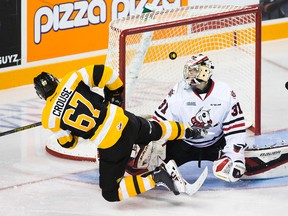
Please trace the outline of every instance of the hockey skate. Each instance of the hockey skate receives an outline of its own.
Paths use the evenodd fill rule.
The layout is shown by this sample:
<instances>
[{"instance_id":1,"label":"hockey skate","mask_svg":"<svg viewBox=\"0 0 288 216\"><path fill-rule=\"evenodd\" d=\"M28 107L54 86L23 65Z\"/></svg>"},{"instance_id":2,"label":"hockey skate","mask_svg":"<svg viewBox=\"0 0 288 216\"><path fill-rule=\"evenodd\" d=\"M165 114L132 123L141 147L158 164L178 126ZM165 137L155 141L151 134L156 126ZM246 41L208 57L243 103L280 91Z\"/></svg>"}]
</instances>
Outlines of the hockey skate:
<instances>
[{"instance_id":1,"label":"hockey skate","mask_svg":"<svg viewBox=\"0 0 288 216\"><path fill-rule=\"evenodd\" d=\"M175 195L179 195L180 194L178 190L174 185L174 183L171 176L169 175L165 169L165 168L160 166L155 169L152 174L154 180L157 186L163 186L174 193Z\"/></svg>"},{"instance_id":2,"label":"hockey skate","mask_svg":"<svg viewBox=\"0 0 288 216\"><path fill-rule=\"evenodd\" d=\"M167 172L172 178L174 185L178 192L183 193L185 193L190 196L194 195L200 188L204 182L207 177L208 173L208 169L206 166L204 170L195 182L191 184L186 181L182 176L174 160L170 160L167 164L163 161L164 166Z\"/></svg>"}]
</instances>

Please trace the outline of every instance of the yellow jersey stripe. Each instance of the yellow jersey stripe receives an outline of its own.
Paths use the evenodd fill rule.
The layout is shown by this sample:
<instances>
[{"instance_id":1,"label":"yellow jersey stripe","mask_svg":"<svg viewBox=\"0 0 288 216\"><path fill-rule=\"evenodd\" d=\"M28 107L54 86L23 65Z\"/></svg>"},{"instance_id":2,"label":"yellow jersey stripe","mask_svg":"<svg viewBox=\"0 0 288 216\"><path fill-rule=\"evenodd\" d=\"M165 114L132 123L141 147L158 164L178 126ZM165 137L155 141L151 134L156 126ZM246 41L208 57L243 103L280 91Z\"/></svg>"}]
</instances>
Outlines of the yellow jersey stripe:
<instances>
[{"instance_id":1,"label":"yellow jersey stripe","mask_svg":"<svg viewBox=\"0 0 288 216\"><path fill-rule=\"evenodd\" d=\"M129 198L128 191L126 189L126 184L124 179L127 177L125 177L120 181L119 185L118 194L119 199L121 200Z\"/></svg>"},{"instance_id":2,"label":"yellow jersey stripe","mask_svg":"<svg viewBox=\"0 0 288 216\"><path fill-rule=\"evenodd\" d=\"M178 132L179 130L176 123L174 122L170 122L171 126L171 134L169 138L170 139L174 140L178 136Z\"/></svg>"},{"instance_id":3,"label":"yellow jersey stripe","mask_svg":"<svg viewBox=\"0 0 288 216\"><path fill-rule=\"evenodd\" d=\"M179 123L181 130L180 135L178 139L182 139L185 138L185 130L186 128L184 124L180 123Z\"/></svg>"},{"instance_id":4,"label":"yellow jersey stripe","mask_svg":"<svg viewBox=\"0 0 288 216\"><path fill-rule=\"evenodd\" d=\"M100 88L104 88L104 87L106 84L110 79L112 75L113 71L110 67L104 66L104 71L101 79L98 85Z\"/></svg>"},{"instance_id":5,"label":"yellow jersey stripe","mask_svg":"<svg viewBox=\"0 0 288 216\"><path fill-rule=\"evenodd\" d=\"M109 79L106 83L106 85L110 85L116 81L118 79L120 79L119 76L118 72L117 72L110 67L109 66L105 66L104 70L106 71L104 72L109 71L111 75Z\"/></svg>"},{"instance_id":6,"label":"yellow jersey stripe","mask_svg":"<svg viewBox=\"0 0 288 216\"><path fill-rule=\"evenodd\" d=\"M139 175L137 176L136 176L138 184L139 189L142 194L144 192L148 190L145 188L144 182L144 178Z\"/></svg>"},{"instance_id":7,"label":"yellow jersey stripe","mask_svg":"<svg viewBox=\"0 0 288 216\"><path fill-rule=\"evenodd\" d=\"M147 176L148 177L143 177L139 175L135 176L126 176L122 179L120 183L119 182L118 196L120 200L126 199L130 197L135 196L146 191L151 189L155 187L156 185L155 181L153 180L151 175ZM138 193L136 189L137 188L139 189Z\"/></svg>"},{"instance_id":8,"label":"yellow jersey stripe","mask_svg":"<svg viewBox=\"0 0 288 216\"><path fill-rule=\"evenodd\" d=\"M136 196L137 194L134 184L135 184L133 180L133 176L127 176L124 178L125 184L127 191L129 197Z\"/></svg>"},{"instance_id":9,"label":"yellow jersey stripe","mask_svg":"<svg viewBox=\"0 0 288 216\"><path fill-rule=\"evenodd\" d=\"M103 122L96 131L92 138L91 139L98 147L103 149L108 148L112 146L118 141L122 134L122 132L126 125L128 121L128 117L126 116L125 115L123 110L119 107L115 105L111 104L109 104L107 108L108 108L107 112L106 117Z\"/></svg>"},{"instance_id":10,"label":"yellow jersey stripe","mask_svg":"<svg viewBox=\"0 0 288 216\"><path fill-rule=\"evenodd\" d=\"M163 121L159 123L162 129L162 138L167 139L165 140L169 140L182 139L184 137L185 133L185 126L181 123L170 121Z\"/></svg>"},{"instance_id":11,"label":"yellow jersey stripe","mask_svg":"<svg viewBox=\"0 0 288 216\"><path fill-rule=\"evenodd\" d=\"M160 124L160 125L162 129L162 137L160 138L163 138L167 140L168 140L169 136L170 138L171 132L171 126L169 122L167 121L163 121L158 123Z\"/></svg>"},{"instance_id":12,"label":"yellow jersey stripe","mask_svg":"<svg viewBox=\"0 0 288 216\"><path fill-rule=\"evenodd\" d=\"M88 70L87 69L92 66L89 66L85 68L82 68L76 72L79 75L77 76L81 76L85 84L89 86L89 87L93 87L94 85L93 77L92 73Z\"/></svg>"},{"instance_id":13,"label":"yellow jersey stripe","mask_svg":"<svg viewBox=\"0 0 288 216\"><path fill-rule=\"evenodd\" d=\"M105 128L107 133L109 127L111 127L112 122L115 116L116 110L112 108L111 110L110 107L110 103L107 107L107 112L105 118L103 122L98 128L95 133L90 139L92 142L93 140L96 145L100 143L104 139L105 133ZM112 110L112 114L111 112Z\"/></svg>"},{"instance_id":14,"label":"yellow jersey stripe","mask_svg":"<svg viewBox=\"0 0 288 216\"><path fill-rule=\"evenodd\" d=\"M121 78L117 78L114 82L110 84L106 84L107 87L111 90L112 90L112 91L117 89L121 87L122 85L123 87L123 82L119 79Z\"/></svg>"}]
</instances>

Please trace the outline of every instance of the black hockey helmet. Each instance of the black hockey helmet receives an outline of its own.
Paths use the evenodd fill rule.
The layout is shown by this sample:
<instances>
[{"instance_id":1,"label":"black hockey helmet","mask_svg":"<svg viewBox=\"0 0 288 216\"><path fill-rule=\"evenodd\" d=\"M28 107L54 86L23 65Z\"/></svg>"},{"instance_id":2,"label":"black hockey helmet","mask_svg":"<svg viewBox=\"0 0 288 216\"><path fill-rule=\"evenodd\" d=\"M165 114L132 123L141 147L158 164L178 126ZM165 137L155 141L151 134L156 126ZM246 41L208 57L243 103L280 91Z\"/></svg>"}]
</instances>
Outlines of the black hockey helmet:
<instances>
[{"instance_id":1,"label":"black hockey helmet","mask_svg":"<svg viewBox=\"0 0 288 216\"><path fill-rule=\"evenodd\" d=\"M46 72L42 72L41 74L34 78L34 87L38 96L42 99L46 99L45 100L54 93L59 83L59 80L52 75Z\"/></svg>"}]
</instances>

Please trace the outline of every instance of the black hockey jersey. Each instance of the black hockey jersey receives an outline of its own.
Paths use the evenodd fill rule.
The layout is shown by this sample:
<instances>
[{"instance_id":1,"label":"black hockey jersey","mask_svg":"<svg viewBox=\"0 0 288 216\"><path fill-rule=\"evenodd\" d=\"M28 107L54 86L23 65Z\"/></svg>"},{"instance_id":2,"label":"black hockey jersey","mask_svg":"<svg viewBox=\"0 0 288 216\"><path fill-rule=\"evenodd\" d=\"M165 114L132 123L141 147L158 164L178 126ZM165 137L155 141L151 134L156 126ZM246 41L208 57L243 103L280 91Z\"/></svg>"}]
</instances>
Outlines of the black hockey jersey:
<instances>
[{"instance_id":1,"label":"black hockey jersey","mask_svg":"<svg viewBox=\"0 0 288 216\"><path fill-rule=\"evenodd\" d=\"M62 79L53 95L46 99L46 105L43 110L42 119L42 123L43 127L49 129L53 132L61 146L67 148L72 148L76 146L79 137L92 140L100 148L108 148L115 144L120 137L124 128L128 121L128 118L124 115L124 111L119 107L108 102L99 94L94 92L91 88L95 87L104 88L106 85L110 90L114 90L124 85L118 76L118 73L114 72L111 68L103 65L91 65L76 71L72 72L68 74ZM109 132L109 138L107 135Z\"/></svg>"}]
</instances>

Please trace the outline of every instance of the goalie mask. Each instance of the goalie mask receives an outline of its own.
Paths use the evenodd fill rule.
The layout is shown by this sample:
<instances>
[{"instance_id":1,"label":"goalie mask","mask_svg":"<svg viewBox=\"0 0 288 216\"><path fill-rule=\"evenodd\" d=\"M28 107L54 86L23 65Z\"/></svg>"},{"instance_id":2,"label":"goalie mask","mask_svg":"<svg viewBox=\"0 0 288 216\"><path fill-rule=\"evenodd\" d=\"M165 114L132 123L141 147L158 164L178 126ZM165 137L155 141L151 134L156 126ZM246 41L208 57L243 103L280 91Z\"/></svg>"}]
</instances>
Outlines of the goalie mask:
<instances>
[{"instance_id":1,"label":"goalie mask","mask_svg":"<svg viewBox=\"0 0 288 216\"><path fill-rule=\"evenodd\" d=\"M41 74L34 78L34 87L38 96L42 99L46 99L45 100L54 93L59 83L59 80L49 73L43 72Z\"/></svg>"},{"instance_id":2,"label":"goalie mask","mask_svg":"<svg viewBox=\"0 0 288 216\"><path fill-rule=\"evenodd\" d=\"M186 82L186 88L188 88L191 86L196 86L200 84L202 82L206 82L211 78L212 74L212 69L214 69L214 67L208 57L202 54L198 54L200 55L193 55L185 64L183 73L185 82Z\"/></svg>"}]
</instances>

